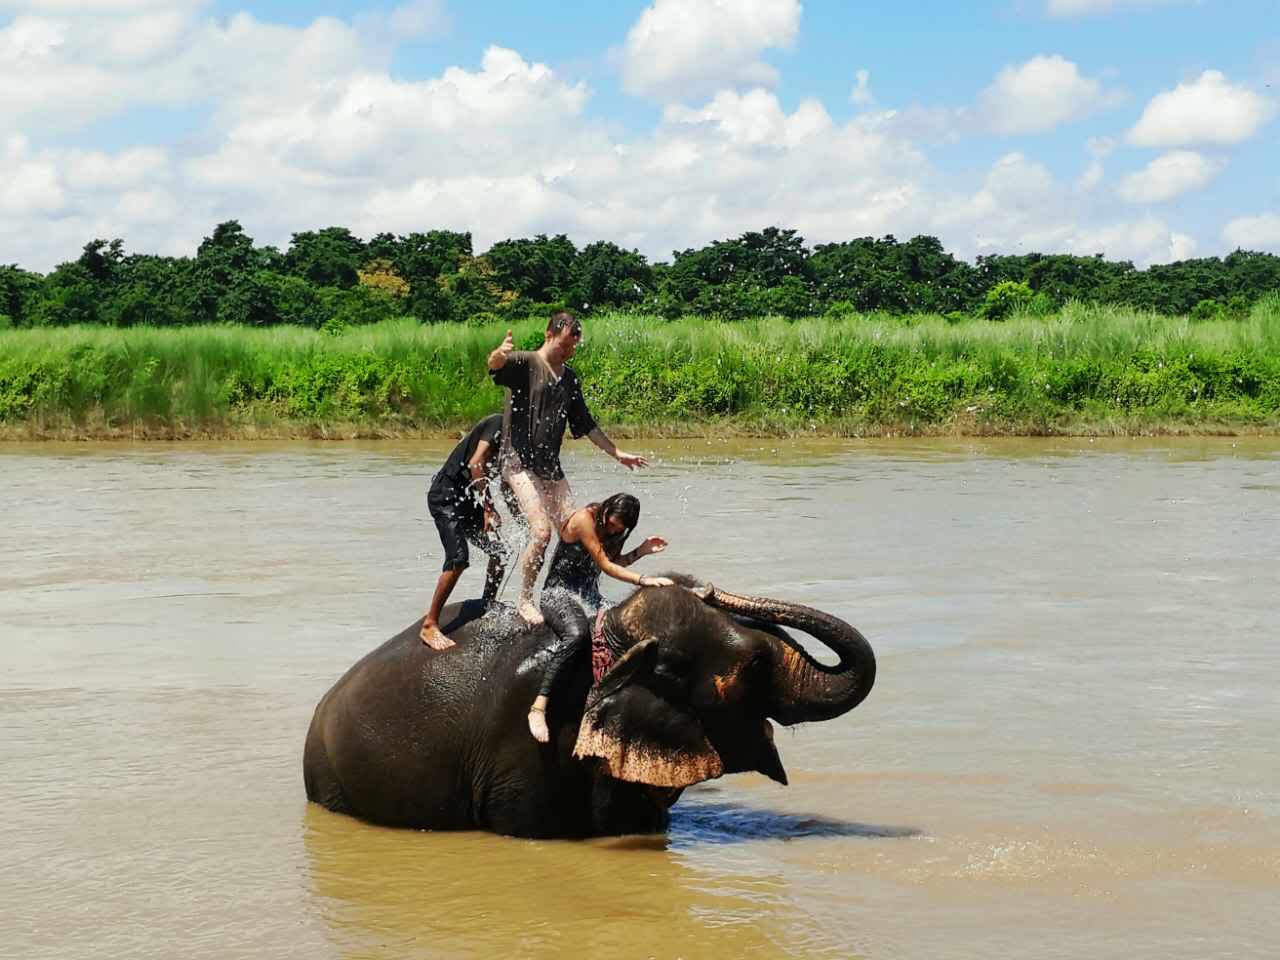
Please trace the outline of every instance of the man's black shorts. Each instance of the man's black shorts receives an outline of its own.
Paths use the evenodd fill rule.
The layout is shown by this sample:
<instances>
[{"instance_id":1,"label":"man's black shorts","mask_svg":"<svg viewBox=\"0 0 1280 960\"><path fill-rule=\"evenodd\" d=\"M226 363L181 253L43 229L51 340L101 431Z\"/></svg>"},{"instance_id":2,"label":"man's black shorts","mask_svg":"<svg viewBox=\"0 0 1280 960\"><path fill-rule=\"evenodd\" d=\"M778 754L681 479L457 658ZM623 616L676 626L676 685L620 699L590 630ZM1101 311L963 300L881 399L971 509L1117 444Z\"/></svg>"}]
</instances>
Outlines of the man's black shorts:
<instances>
[{"instance_id":1,"label":"man's black shorts","mask_svg":"<svg viewBox=\"0 0 1280 960\"><path fill-rule=\"evenodd\" d=\"M464 490L447 483L432 483L427 498L429 510L437 527L444 550L443 570L447 571L467 567L469 563L468 540L490 556L501 555L503 551L500 541L485 534L483 527L483 508Z\"/></svg>"}]
</instances>

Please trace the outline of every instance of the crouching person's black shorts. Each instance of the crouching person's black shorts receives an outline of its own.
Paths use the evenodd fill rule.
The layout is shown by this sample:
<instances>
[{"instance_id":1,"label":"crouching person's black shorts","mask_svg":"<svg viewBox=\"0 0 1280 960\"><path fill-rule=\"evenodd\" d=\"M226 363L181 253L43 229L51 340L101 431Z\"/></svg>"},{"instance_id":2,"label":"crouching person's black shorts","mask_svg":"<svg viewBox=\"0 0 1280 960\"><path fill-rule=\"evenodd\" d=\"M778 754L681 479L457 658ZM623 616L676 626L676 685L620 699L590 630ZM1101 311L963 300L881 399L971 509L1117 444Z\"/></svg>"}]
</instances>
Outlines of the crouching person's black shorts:
<instances>
[{"instance_id":1,"label":"crouching person's black shorts","mask_svg":"<svg viewBox=\"0 0 1280 960\"><path fill-rule=\"evenodd\" d=\"M473 499L465 489L456 488L452 485L432 483L427 498L429 511L436 525L444 550L443 570L448 571L467 567L469 563L468 542L474 544L486 554L501 557L506 553L499 539L484 533L484 515L482 506Z\"/></svg>"}]
</instances>

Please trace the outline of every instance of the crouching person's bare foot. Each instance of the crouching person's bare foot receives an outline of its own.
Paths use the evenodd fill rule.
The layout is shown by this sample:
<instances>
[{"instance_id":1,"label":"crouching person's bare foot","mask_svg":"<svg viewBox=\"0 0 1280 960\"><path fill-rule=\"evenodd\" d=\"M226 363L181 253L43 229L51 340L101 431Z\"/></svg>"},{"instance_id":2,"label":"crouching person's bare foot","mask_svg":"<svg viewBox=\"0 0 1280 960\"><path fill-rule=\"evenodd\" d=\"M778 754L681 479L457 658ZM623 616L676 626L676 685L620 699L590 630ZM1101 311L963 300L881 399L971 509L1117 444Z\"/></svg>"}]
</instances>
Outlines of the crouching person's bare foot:
<instances>
[{"instance_id":1,"label":"crouching person's bare foot","mask_svg":"<svg viewBox=\"0 0 1280 960\"><path fill-rule=\"evenodd\" d=\"M435 650L444 650L456 646L455 642L443 634L436 623L428 618L424 618L423 624L420 633L420 637L425 644Z\"/></svg>"},{"instance_id":2,"label":"crouching person's bare foot","mask_svg":"<svg viewBox=\"0 0 1280 960\"><path fill-rule=\"evenodd\" d=\"M534 706L528 714L528 725L533 738L540 743L549 743L549 731L546 722L544 709Z\"/></svg>"},{"instance_id":3,"label":"crouching person's bare foot","mask_svg":"<svg viewBox=\"0 0 1280 960\"><path fill-rule=\"evenodd\" d=\"M520 602L517 609L520 616L528 623L532 625L539 625L544 623L544 618L541 612L535 604L530 600L527 599Z\"/></svg>"}]
</instances>

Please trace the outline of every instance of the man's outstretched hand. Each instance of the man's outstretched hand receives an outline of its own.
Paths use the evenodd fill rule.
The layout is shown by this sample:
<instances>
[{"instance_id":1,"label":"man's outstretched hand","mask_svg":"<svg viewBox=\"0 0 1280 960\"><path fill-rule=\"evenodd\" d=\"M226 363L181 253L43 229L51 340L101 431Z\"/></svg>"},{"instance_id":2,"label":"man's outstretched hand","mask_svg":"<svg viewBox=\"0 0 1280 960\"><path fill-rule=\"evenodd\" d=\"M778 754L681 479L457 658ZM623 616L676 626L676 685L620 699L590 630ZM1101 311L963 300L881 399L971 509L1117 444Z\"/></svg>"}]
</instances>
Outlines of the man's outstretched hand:
<instances>
[{"instance_id":1,"label":"man's outstretched hand","mask_svg":"<svg viewBox=\"0 0 1280 960\"><path fill-rule=\"evenodd\" d=\"M649 465L647 459L642 456L628 453L621 450L617 450L615 456L617 461L630 469L635 469L639 467L645 467Z\"/></svg>"}]
</instances>

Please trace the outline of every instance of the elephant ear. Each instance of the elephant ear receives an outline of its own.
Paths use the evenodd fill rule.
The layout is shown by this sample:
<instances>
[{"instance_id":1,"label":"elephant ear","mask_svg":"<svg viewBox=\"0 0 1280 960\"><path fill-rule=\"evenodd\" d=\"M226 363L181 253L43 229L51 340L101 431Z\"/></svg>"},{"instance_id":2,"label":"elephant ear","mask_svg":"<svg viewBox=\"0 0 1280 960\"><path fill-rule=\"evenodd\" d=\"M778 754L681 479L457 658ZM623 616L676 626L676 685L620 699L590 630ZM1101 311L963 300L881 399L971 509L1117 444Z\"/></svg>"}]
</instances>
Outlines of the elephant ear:
<instances>
[{"instance_id":1,"label":"elephant ear","mask_svg":"<svg viewBox=\"0 0 1280 960\"><path fill-rule=\"evenodd\" d=\"M682 788L723 775L723 761L709 741L696 717L684 706L671 703L646 685L658 661L658 640L649 638L633 647L606 673L589 697L574 750L574 757L602 759L610 775L616 779L666 788Z\"/></svg>"}]
</instances>

